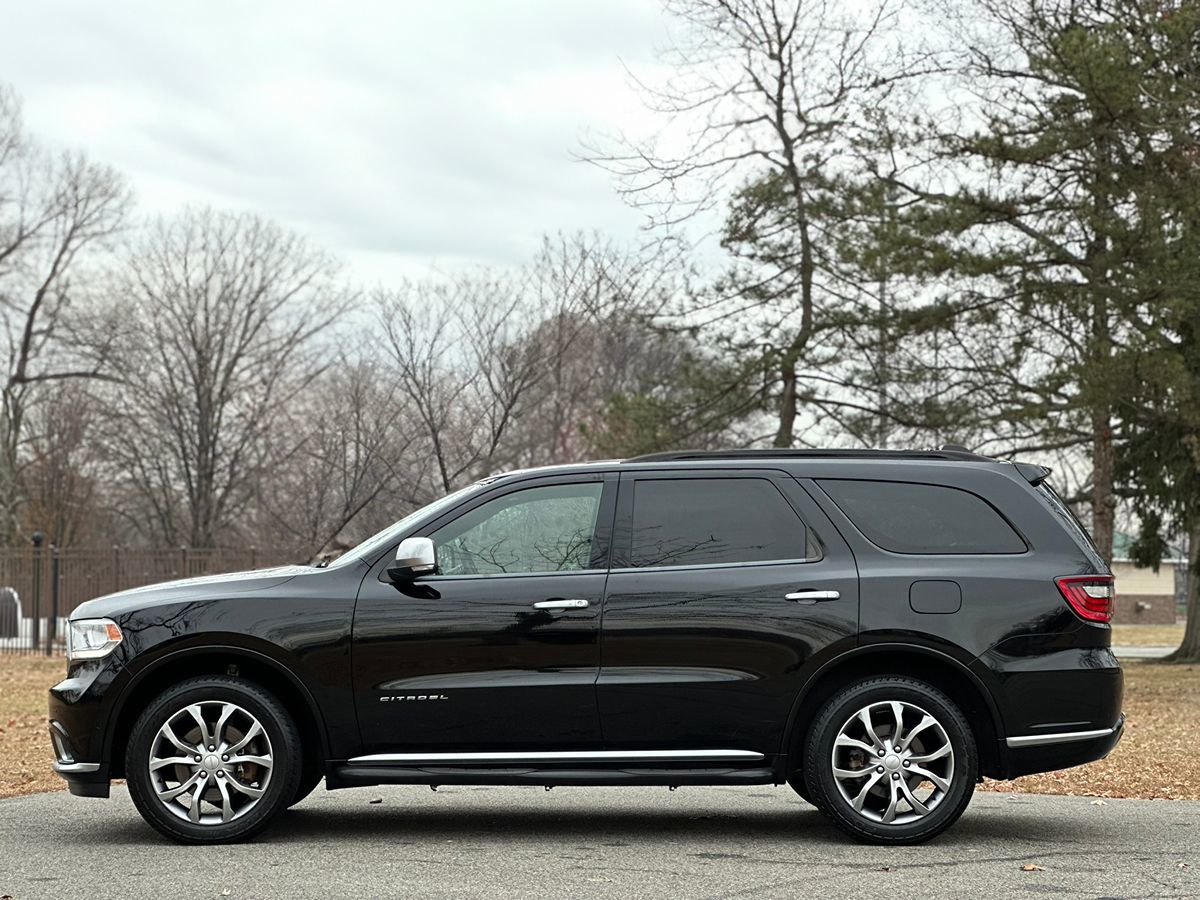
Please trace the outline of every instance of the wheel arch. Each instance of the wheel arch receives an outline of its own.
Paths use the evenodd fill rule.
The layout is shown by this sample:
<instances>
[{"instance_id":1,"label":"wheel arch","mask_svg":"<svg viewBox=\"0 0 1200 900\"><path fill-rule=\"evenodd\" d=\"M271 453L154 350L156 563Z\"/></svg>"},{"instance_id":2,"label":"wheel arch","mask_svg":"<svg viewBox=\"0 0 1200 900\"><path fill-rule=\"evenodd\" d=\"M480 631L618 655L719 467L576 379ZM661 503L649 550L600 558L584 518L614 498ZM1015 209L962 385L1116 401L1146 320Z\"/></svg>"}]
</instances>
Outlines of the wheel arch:
<instances>
[{"instance_id":1,"label":"wheel arch","mask_svg":"<svg viewBox=\"0 0 1200 900\"><path fill-rule=\"evenodd\" d=\"M948 695L963 712L975 736L980 758L980 773L999 778L1003 770L999 739L1004 732L1002 717L989 690L976 673L954 657L931 648L902 643L880 643L856 648L829 661L810 678L795 699L786 726L782 751L786 776L790 777L802 763L804 741L811 723L822 705L839 689L849 683L865 678L884 675L905 675L925 681Z\"/></svg>"},{"instance_id":2,"label":"wheel arch","mask_svg":"<svg viewBox=\"0 0 1200 900\"><path fill-rule=\"evenodd\" d=\"M123 777L126 746L136 720L147 704L167 687L187 678L203 675L235 675L250 681L271 692L285 707L299 730L305 755L317 753L322 767L330 754L327 730L319 708L307 686L285 665L268 654L258 650L236 645L208 645L169 652L138 671L122 692L109 720L111 724L104 745L104 756L109 762L111 777Z\"/></svg>"}]
</instances>

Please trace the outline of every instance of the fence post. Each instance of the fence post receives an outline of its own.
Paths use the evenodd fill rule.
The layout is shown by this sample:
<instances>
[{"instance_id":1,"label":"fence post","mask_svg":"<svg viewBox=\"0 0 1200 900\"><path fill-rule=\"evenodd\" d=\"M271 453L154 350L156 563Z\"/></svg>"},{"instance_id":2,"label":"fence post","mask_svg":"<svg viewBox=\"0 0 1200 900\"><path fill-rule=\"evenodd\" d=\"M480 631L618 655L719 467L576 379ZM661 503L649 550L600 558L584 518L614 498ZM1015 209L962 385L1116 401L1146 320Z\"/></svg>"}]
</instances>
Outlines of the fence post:
<instances>
[{"instance_id":1,"label":"fence post","mask_svg":"<svg viewBox=\"0 0 1200 900\"><path fill-rule=\"evenodd\" d=\"M184 579L188 577L187 547L180 545L180 578Z\"/></svg>"},{"instance_id":2,"label":"fence post","mask_svg":"<svg viewBox=\"0 0 1200 900\"><path fill-rule=\"evenodd\" d=\"M114 544L112 549L113 555L113 593L117 592L121 590L121 569L120 550L119 545Z\"/></svg>"},{"instance_id":3,"label":"fence post","mask_svg":"<svg viewBox=\"0 0 1200 900\"><path fill-rule=\"evenodd\" d=\"M256 563L257 555L256 546L250 545L250 569L253 570L257 568Z\"/></svg>"},{"instance_id":4,"label":"fence post","mask_svg":"<svg viewBox=\"0 0 1200 900\"><path fill-rule=\"evenodd\" d=\"M40 531L35 531L31 537L33 547L32 554L32 613L31 650L36 653L40 646L41 587L41 576L42 546L44 539L44 534Z\"/></svg>"},{"instance_id":5,"label":"fence post","mask_svg":"<svg viewBox=\"0 0 1200 900\"><path fill-rule=\"evenodd\" d=\"M50 547L51 559L51 614L48 624L48 633L45 653L49 657L52 653L52 649L57 639L57 623L60 613L60 563L59 548L52 543Z\"/></svg>"}]
</instances>

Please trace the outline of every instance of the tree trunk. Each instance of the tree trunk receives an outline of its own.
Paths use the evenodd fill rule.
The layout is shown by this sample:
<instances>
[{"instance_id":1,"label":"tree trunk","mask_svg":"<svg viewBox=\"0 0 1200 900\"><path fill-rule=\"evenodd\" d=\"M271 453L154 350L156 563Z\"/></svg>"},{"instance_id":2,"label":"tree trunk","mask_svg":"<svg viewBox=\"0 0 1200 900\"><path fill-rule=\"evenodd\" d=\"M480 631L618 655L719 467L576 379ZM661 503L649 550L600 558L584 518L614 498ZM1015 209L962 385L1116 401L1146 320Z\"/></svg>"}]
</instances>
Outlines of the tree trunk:
<instances>
[{"instance_id":1,"label":"tree trunk","mask_svg":"<svg viewBox=\"0 0 1200 900\"><path fill-rule=\"evenodd\" d=\"M0 393L0 546L17 544L20 532L20 514L23 501L18 449L23 428L23 403L15 388L9 384Z\"/></svg>"},{"instance_id":2,"label":"tree trunk","mask_svg":"<svg viewBox=\"0 0 1200 900\"><path fill-rule=\"evenodd\" d=\"M1200 522L1192 527L1189 537L1188 557L1186 626L1184 636L1179 648L1166 658L1165 662L1176 663L1200 663Z\"/></svg>"},{"instance_id":3,"label":"tree trunk","mask_svg":"<svg viewBox=\"0 0 1200 900\"><path fill-rule=\"evenodd\" d=\"M781 374L783 388L780 400L779 425L772 445L776 448L792 448L794 439L794 429L796 414L796 395L797 381L796 364L794 360L790 358L783 363Z\"/></svg>"},{"instance_id":4,"label":"tree trunk","mask_svg":"<svg viewBox=\"0 0 1200 900\"><path fill-rule=\"evenodd\" d=\"M1093 456L1092 537L1106 564L1112 563L1115 513L1115 502L1113 487L1115 458L1112 428L1108 411L1094 413L1093 419Z\"/></svg>"}]
</instances>

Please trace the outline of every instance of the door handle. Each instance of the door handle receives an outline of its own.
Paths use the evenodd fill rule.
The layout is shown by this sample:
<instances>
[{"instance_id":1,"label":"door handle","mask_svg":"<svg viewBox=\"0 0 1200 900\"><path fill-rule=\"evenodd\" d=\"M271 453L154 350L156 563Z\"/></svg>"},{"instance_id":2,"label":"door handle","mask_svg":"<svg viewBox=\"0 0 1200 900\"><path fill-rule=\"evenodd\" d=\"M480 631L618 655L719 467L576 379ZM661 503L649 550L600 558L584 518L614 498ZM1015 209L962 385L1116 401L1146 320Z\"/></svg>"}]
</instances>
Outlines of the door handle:
<instances>
[{"instance_id":1,"label":"door handle","mask_svg":"<svg viewBox=\"0 0 1200 900\"><path fill-rule=\"evenodd\" d=\"M837 590L826 590L804 589L802 590L785 594L785 599L791 601L795 601L800 603L809 604L821 601L836 600L840 598L840 592Z\"/></svg>"},{"instance_id":2,"label":"door handle","mask_svg":"<svg viewBox=\"0 0 1200 900\"><path fill-rule=\"evenodd\" d=\"M577 609L589 607L589 601L585 599L559 599L555 598L533 603L533 607L537 609Z\"/></svg>"}]
</instances>

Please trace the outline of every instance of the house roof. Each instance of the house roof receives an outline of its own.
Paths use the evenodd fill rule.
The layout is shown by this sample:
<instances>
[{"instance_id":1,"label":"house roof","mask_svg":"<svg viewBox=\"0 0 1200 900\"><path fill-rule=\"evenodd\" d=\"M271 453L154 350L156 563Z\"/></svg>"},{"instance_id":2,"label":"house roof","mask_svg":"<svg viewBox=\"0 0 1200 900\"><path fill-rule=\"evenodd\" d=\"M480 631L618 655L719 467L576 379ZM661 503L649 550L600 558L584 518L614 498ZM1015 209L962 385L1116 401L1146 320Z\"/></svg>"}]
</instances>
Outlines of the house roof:
<instances>
[{"instance_id":1,"label":"house roof","mask_svg":"<svg viewBox=\"0 0 1200 900\"><path fill-rule=\"evenodd\" d=\"M1133 563L1131 549L1136 537L1125 532L1115 531L1113 537L1113 561ZM1166 552L1159 563L1176 564L1186 564L1187 556L1183 548L1174 544L1168 544Z\"/></svg>"}]
</instances>

